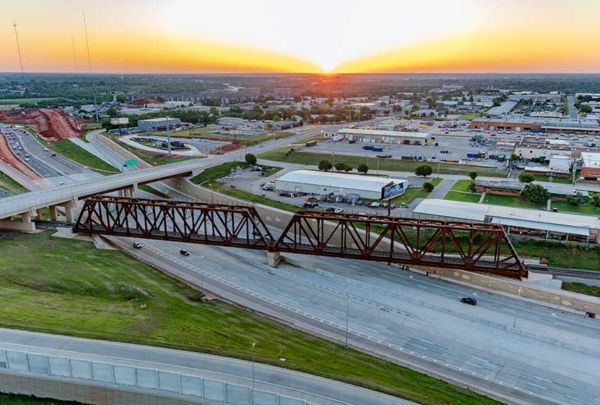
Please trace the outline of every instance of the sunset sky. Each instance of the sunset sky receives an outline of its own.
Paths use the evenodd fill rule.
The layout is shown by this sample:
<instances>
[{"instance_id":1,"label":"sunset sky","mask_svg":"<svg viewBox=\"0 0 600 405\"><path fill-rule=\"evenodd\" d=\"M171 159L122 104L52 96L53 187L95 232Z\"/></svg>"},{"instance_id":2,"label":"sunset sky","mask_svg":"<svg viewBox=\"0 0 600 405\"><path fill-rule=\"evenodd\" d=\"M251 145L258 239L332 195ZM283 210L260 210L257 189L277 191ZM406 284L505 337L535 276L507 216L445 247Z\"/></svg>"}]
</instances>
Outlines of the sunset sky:
<instances>
[{"instance_id":1,"label":"sunset sky","mask_svg":"<svg viewBox=\"0 0 600 405\"><path fill-rule=\"evenodd\" d=\"M378 72L600 72L600 0L306 0L300 1L272 0L0 0L0 71L20 71L13 21L17 22L25 72L89 72L82 12L85 11L93 72L138 73L268 72L345 73Z\"/></svg>"}]
</instances>

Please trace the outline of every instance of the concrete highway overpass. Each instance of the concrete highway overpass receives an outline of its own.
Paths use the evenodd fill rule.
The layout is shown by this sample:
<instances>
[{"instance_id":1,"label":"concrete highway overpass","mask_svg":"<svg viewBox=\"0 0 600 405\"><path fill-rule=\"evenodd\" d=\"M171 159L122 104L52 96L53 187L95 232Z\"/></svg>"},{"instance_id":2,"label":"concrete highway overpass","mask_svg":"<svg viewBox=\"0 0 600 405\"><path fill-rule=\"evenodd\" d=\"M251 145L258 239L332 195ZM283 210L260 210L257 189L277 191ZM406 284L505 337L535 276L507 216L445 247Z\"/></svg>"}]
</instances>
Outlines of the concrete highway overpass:
<instances>
[{"instance_id":1,"label":"concrete highway overpass","mask_svg":"<svg viewBox=\"0 0 600 405\"><path fill-rule=\"evenodd\" d=\"M49 208L51 220L57 220L57 208L63 207L67 221L71 222L75 219L73 211L78 200L94 195L118 191L121 196L132 196L133 191L138 185L150 183L176 177L182 177L194 175L200 172L207 165L201 159L192 161L151 168L128 173L123 173L73 184L65 185L50 189L31 192L10 197L0 200L0 229L16 230L30 232L35 230L35 225L32 219L40 216L40 209Z\"/></svg>"}]
</instances>

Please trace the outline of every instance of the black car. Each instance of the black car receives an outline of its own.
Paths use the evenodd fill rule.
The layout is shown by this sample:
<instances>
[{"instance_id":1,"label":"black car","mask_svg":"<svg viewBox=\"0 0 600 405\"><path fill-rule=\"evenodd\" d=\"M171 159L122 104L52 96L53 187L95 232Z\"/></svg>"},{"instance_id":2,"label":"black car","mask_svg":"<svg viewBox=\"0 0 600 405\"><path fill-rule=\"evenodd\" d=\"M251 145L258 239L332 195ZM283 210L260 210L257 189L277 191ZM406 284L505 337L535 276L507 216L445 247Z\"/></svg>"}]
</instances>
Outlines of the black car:
<instances>
[{"instance_id":1,"label":"black car","mask_svg":"<svg viewBox=\"0 0 600 405\"><path fill-rule=\"evenodd\" d=\"M187 251L182 249L180 250L180 254L181 254L185 256L189 256L191 254Z\"/></svg>"},{"instance_id":2,"label":"black car","mask_svg":"<svg viewBox=\"0 0 600 405\"><path fill-rule=\"evenodd\" d=\"M461 302L467 304L474 306L477 304L477 300L475 298L465 297L460 299Z\"/></svg>"}]
</instances>

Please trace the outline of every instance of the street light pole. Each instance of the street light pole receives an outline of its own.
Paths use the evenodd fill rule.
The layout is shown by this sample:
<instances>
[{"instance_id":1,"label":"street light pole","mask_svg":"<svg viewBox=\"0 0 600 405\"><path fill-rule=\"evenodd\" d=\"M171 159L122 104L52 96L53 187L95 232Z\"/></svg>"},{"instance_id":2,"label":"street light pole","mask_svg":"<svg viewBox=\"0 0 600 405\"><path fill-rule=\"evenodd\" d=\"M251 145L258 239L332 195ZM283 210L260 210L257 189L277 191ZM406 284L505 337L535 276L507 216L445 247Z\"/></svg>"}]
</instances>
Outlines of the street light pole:
<instances>
[{"instance_id":1,"label":"street light pole","mask_svg":"<svg viewBox=\"0 0 600 405\"><path fill-rule=\"evenodd\" d=\"M440 167L441 161L438 160L437 171L437 177L439 180L440 176Z\"/></svg>"},{"instance_id":2,"label":"street light pole","mask_svg":"<svg viewBox=\"0 0 600 405\"><path fill-rule=\"evenodd\" d=\"M254 351L256 343L254 341L252 344L252 389L254 389L255 383L255 372Z\"/></svg>"},{"instance_id":3,"label":"street light pole","mask_svg":"<svg viewBox=\"0 0 600 405\"><path fill-rule=\"evenodd\" d=\"M347 302L346 320L346 324L345 343L345 347L347 350L348 346L348 340L349 322L349 315L350 299L348 299Z\"/></svg>"}]
</instances>

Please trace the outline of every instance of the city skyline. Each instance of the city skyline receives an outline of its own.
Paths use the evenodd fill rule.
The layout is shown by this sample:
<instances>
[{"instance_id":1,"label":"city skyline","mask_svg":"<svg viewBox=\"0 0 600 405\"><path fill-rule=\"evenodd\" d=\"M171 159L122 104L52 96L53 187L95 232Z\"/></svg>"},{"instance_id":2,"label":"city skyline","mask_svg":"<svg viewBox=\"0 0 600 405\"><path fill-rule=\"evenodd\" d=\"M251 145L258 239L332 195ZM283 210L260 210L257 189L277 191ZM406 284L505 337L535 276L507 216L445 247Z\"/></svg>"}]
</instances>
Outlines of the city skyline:
<instances>
[{"instance_id":1,"label":"city skyline","mask_svg":"<svg viewBox=\"0 0 600 405\"><path fill-rule=\"evenodd\" d=\"M214 2L183 0L165 2L154 0L107 1L99 3L86 0L76 3L66 0L29 0L3 5L4 17L0 32L0 71L21 72L12 21L17 21L24 72L89 72L83 20L85 10L90 45L92 72L97 73L330 73L596 73L600 71L600 54L597 43L598 32L593 17L600 13L600 3L589 0L563 1L517 0L427 0L419 2L376 0L368 2L306 1L300 8L288 2L267 0Z\"/></svg>"}]
</instances>

